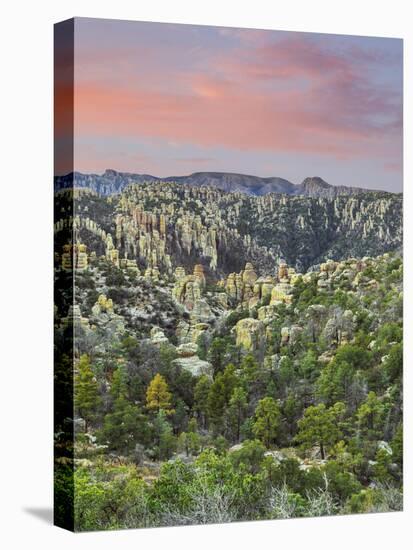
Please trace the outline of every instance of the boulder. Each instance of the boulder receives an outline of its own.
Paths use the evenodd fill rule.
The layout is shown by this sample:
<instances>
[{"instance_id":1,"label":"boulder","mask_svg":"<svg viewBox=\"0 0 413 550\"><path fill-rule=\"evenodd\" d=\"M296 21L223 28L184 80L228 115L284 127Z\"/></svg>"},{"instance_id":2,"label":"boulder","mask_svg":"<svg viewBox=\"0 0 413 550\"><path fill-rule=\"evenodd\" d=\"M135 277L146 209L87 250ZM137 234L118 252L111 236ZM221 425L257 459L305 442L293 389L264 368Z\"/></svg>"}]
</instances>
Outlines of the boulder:
<instances>
[{"instance_id":1,"label":"boulder","mask_svg":"<svg viewBox=\"0 0 413 550\"><path fill-rule=\"evenodd\" d=\"M193 343L187 342L189 343L184 343L180 345L176 348L177 353L179 357L191 357L197 354L197 345Z\"/></svg>"},{"instance_id":2,"label":"boulder","mask_svg":"<svg viewBox=\"0 0 413 550\"><path fill-rule=\"evenodd\" d=\"M200 376L204 374L212 378L213 370L212 366L209 362L202 360L196 355L193 355L189 357L180 357L172 361L172 363L191 373L194 376Z\"/></svg>"},{"instance_id":3,"label":"boulder","mask_svg":"<svg viewBox=\"0 0 413 550\"><path fill-rule=\"evenodd\" d=\"M150 337L152 344L159 346L163 344L165 344L169 342L168 338L164 334L163 330L158 327L153 327L150 333Z\"/></svg>"}]
</instances>

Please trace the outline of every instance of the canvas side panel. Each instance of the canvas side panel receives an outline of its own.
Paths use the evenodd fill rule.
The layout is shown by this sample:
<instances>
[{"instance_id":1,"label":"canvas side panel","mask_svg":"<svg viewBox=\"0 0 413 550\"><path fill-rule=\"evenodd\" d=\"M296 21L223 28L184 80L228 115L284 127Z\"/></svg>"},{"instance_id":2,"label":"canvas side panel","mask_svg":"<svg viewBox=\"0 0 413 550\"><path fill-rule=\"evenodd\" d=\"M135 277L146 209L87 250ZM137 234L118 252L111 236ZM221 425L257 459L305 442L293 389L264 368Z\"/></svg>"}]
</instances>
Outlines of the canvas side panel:
<instances>
[{"instance_id":1,"label":"canvas side panel","mask_svg":"<svg viewBox=\"0 0 413 550\"><path fill-rule=\"evenodd\" d=\"M54 213L54 305L55 311L54 352L54 525L74 531L74 440L73 409L74 330L73 260L74 256L73 223L74 216L73 207L73 154L74 100L74 19L55 24L54 31Z\"/></svg>"}]
</instances>

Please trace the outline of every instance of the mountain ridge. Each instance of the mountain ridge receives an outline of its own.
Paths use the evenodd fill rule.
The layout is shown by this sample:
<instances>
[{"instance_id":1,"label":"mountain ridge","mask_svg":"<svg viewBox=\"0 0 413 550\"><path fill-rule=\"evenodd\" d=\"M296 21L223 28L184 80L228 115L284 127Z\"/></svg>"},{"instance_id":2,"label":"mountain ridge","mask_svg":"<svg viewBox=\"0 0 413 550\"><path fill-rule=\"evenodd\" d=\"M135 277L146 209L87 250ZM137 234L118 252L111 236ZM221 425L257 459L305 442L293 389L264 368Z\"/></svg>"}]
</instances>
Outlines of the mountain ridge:
<instances>
[{"instance_id":1,"label":"mountain ridge","mask_svg":"<svg viewBox=\"0 0 413 550\"><path fill-rule=\"evenodd\" d=\"M172 182L199 187L206 186L215 187L224 191L233 193L238 192L253 196L261 196L273 193L295 196L322 197L333 198L339 195L354 195L362 193L377 193L394 194L388 191L382 191L349 186L335 186L328 183L320 177L316 176L305 178L301 184L295 184L283 178L275 176L265 177L229 172L197 172L184 176L170 176L162 178L148 174L121 172L107 168L103 174L86 174L79 172L72 172L62 176L55 176L55 190L73 187L73 179L75 187L88 187L103 195L110 195L122 192L128 185L152 182Z\"/></svg>"}]
</instances>

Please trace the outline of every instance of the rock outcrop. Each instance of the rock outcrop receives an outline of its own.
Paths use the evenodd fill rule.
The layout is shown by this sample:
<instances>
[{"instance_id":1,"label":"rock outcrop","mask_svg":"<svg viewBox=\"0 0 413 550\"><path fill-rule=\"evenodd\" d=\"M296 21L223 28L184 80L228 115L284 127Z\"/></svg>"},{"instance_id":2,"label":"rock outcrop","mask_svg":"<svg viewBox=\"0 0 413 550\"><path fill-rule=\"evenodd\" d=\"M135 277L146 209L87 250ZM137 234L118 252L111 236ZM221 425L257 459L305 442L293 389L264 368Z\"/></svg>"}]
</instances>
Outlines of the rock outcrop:
<instances>
[{"instance_id":1,"label":"rock outcrop","mask_svg":"<svg viewBox=\"0 0 413 550\"><path fill-rule=\"evenodd\" d=\"M196 344L192 343L185 343L176 348L178 356L172 363L190 372L194 376L206 375L212 378L213 371L212 366L208 361L202 360L198 357Z\"/></svg>"},{"instance_id":2,"label":"rock outcrop","mask_svg":"<svg viewBox=\"0 0 413 550\"><path fill-rule=\"evenodd\" d=\"M259 320L251 318L240 319L235 327L236 339L236 344L242 347L247 351L253 352L261 350L265 344L265 328L263 323Z\"/></svg>"}]
</instances>

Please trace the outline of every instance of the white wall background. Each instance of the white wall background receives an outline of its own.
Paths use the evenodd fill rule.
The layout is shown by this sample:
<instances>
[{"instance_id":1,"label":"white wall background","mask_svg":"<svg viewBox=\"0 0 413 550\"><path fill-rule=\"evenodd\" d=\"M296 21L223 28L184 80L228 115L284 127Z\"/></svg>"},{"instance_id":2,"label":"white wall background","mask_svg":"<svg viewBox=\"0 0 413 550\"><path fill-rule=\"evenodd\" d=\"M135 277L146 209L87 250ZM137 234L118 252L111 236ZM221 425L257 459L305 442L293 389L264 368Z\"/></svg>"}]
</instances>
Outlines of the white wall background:
<instances>
[{"instance_id":1,"label":"white wall background","mask_svg":"<svg viewBox=\"0 0 413 550\"><path fill-rule=\"evenodd\" d=\"M0 381L0 544L7 549L30 547L63 550L75 544L79 549L116 548L186 549L250 548L365 549L409 548L408 536L412 531L412 418L413 369L411 364L412 350L412 222L410 214L412 206L412 130L412 36L413 30L408 0L256 0L247 2L227 0L154 0L143 2L128 0L62 0L22 1L3 2L0 22L1 58L0 72L2 157L0 168L0 322L1 326ZM338 33L403 37L405 41L405 197L406 318L405 399L406 481L405 513L263 522L188 528L176 528L73 535L52 526L49 521L52 498L52 153L52 23L74 16L86 16Z\"/></svg>"}]
</instances>

